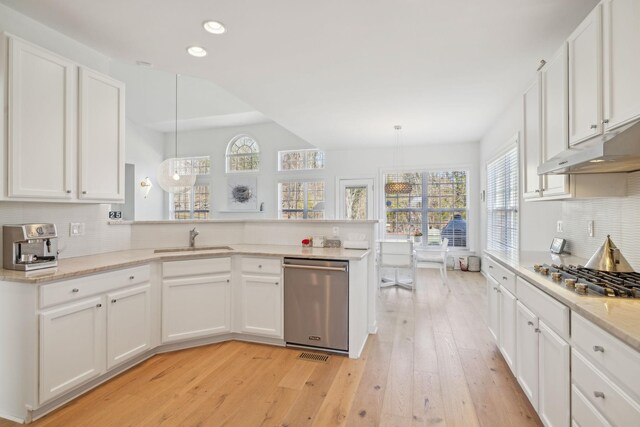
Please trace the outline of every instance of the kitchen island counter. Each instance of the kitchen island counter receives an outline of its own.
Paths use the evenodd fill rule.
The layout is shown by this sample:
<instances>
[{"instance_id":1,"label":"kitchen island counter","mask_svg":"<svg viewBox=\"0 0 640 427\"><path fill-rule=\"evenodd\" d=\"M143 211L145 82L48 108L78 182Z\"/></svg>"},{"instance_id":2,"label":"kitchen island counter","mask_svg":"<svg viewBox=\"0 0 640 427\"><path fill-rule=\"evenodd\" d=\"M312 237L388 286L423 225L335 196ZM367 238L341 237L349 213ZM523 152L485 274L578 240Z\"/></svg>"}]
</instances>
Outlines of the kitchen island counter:
<instances>
[{"instance_id":1,"label":"kitchen island counter","mask_svg":"<svg viewBox=\"0 0 640 427\"><path fill-rule=\"evenodd\" d=\"M0 270L0 281L17 282L32 284L47 283L67 279L154 262L159 262L218 257L225 257L235 255L285 257L340 260L360 260L366 258L371 250L362 250L338 248L318 248L286 245L240 244L227 245L232 249L220 249L155 253L153 249L135 249L118 251L64 259L60 259L56 268L37 270L29 272L9 270L5 269Z\"/></svg>"}]
</instances>

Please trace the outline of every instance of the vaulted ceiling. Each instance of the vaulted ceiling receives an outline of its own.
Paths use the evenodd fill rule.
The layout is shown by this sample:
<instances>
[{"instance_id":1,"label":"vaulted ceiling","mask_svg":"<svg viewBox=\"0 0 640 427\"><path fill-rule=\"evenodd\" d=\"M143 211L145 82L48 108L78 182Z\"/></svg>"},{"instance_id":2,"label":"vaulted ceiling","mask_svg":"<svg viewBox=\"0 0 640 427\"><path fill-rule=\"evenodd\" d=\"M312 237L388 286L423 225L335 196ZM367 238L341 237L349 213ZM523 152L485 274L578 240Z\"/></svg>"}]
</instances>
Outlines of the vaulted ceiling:
<instances>
[{"instance_id":1,"label":"vaulted ceiling","mask_svg":"<svg viewBox=\"0 0 640 427\"><path fill-rule=\"evenodd\" d=\"M153 63L155 68L209 79L279 124L313 144L326 148L365 147L392 145L394 124L402 124L404 145L478 141L533 77L540 59L549 58L598 0L254 0L107 0L0 0L5 4L113 58L132 62L139 60ZM220 37L206 33L200 24L209 19L222 21L229 31ZM185 48L195 44L207 48L208 56L198 59L186 54Z\"/></svg>"}]
</instances>

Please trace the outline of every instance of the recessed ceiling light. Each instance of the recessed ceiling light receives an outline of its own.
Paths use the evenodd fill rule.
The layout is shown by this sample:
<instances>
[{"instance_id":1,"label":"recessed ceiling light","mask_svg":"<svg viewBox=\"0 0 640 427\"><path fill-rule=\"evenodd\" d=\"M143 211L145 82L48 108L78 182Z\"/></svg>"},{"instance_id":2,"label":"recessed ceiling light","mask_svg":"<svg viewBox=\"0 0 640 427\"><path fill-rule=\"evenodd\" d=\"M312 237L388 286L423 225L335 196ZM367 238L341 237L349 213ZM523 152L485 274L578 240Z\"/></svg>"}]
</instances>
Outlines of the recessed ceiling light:
<instances>
[{"instance_id":1,"label":"recessed ceiling light","mask_svg":"<svg viewBox=\"0 0 640 427\"><path fill-rule=\"evenodd\" d=\"M221 23L217 21L207 21L202 24L204 28L207 32L218 35L222 34L226 32L226 30L225 26Z\"/></svg>"},{"instance_id":2,"label":"recessed ceiling light","mask_svg":"<svg viewBox=\"0 0 640 427\"><path fill-rule=\"evenodd\" d=\"M187 52L191 55L195 57L202 57L206 56L207 52L204 48L197 46L191 46L187 48Z\"/></svg>"}]
</instances>

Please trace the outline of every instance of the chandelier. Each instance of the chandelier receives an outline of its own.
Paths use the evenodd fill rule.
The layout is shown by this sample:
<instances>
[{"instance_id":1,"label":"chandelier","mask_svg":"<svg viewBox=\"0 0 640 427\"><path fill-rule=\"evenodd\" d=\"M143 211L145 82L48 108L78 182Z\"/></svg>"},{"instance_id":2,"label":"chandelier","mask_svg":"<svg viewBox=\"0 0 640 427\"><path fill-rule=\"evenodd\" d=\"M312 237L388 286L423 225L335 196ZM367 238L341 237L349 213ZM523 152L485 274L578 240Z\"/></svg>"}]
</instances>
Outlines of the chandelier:
<instances>
[{"instance_id":1,"label":"chandelier","mask_svg":"<svg viewBox=\"0 0 640 427\"><path fill-rule=\"evenodd\" d=\"M412 189L412 184L408 182L390 182L385 184L384 188L386 194L407 194L411 193ZM394 128L396 132L396 144L394 152L394 168L398 167L398 162L397 158L399 154L400 150L400 134L402 127L399 125L395 125Z\"/></svg>"}]
</instances>

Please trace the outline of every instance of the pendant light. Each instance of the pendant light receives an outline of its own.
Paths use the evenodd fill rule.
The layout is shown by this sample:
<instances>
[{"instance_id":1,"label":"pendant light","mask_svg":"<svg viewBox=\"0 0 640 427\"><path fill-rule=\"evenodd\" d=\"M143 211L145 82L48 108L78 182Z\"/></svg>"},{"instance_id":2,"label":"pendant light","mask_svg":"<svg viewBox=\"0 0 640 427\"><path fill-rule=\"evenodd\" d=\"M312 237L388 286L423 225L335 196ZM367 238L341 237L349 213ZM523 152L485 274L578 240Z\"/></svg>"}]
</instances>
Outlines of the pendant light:
<instances>
[{"instance_id":1,"label":"pendant light","mask_svg":"<svg viewBox=\"0 0 640 427\"><path fill-rule=\"evenodd\" d=\"M163 161L158 168L158 183L163 190L170 193L182 193L190 191L196 180L196 176L193 172L191 164L185 166L185 160L178 157L178 85L179 75L176 74L175 81L175 129L174 133L175 149L175 158L170 158Z\"/></svg>"},{"instance_id":2,"label":"pendant light","mask_svg":"<svg viewBox=\"0 0 640 427\"><path fill-rule=\"evenodd\" d=\"M412 184L408 182L390 182L385 184L384 188L386 194L407 194L411 193L412 189ZM396 132L396 142L394 152L394 169L397 169L398 165L398 157L401 149L400 144L400 135L402 126L398 125L395 125L394 128Z\"/></svg>"}]
</instances>

